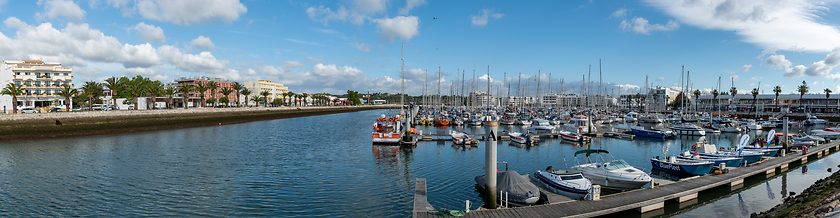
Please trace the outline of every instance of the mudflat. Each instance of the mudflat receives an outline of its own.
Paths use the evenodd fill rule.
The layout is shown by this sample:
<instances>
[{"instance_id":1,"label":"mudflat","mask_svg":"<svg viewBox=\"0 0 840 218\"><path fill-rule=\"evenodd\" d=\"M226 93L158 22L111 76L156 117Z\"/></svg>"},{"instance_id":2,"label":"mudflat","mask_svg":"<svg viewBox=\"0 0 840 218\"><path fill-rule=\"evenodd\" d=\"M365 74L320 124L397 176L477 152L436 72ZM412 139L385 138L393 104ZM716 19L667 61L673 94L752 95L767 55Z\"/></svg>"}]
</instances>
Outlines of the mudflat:
<instances>
[{"instance_id":1,"label":"mudflat","mask_svg":"<svg viewBox=\"0 0 840 218\"><path fill-rule=\"evenodd\" d=\"M357 106L299 107L269 107L233 108L204 108L113 111L72 112L0 115L0 141L43 139L126 133L209 126L288 118L359 111L377 109L398 108L398 106L390 105L374 105L372 106Z\"/></svg>"}]
</instances>

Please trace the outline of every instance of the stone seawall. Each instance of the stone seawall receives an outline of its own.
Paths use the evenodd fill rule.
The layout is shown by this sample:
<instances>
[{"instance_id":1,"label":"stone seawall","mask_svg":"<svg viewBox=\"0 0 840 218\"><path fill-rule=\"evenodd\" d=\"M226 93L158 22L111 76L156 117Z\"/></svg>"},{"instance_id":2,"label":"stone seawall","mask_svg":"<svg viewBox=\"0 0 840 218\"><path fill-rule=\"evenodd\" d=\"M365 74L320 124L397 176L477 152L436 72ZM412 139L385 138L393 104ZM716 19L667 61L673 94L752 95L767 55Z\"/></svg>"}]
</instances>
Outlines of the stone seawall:
<instances>
[{"instance_id":1,"label":"stone seawall","mask_svg":"<svg viewBox=\"0 0 840 218\"><path fill-rule=\"evenodd\" d=\"M230 124L266 120L339 113L378 109L398 108L398 105L376 105L372 106L322 107L282 107L218 108L163 109L157 110L73 112L0 115L0 141L59 138L149 131Z\"/></svg>"}]
</instances>

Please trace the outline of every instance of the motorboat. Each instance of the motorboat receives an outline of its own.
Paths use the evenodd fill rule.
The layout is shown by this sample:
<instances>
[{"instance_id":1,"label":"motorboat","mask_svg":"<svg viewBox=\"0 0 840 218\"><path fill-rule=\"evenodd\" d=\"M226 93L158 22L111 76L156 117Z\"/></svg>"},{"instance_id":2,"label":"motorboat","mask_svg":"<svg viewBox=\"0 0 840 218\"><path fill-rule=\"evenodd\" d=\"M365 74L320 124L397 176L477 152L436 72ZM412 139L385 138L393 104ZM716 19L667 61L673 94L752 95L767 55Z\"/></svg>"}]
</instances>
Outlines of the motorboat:
<instances>
[{"instance_id":1,"label":"motorboat","mask_svg":"<svg viewBox=\"0 0 840 218\"><path fill-rule=\"evenodd\" d=\"M449 133L453 141L453 144L460 145L470 145L477 142L478 141L473 140L473 138L464 132L455 131L451 130L450 133Z\"/></svg>"},{"instance_id":2,"label":"motorboat","mask_svg":"<svg viewBox=\"0 0 840 218\"><path fill-rule=\"evenodd\" d=\"M531 125L532 123L531 119L532 119L530 114L526 113L521 113L518 118L514 121L514 125Z\"/></svg>"},{"instance_id":3,"label":"motorboat","mask_svg":"<svg viewBox=\"0 0 840 218\"><path fill-rule=\"evenodd\" d=\"M469 118L471 119L468 121L468 125L473 126L481 126L483 124L481 120L483 119L480 116L476 115L473 116Z\"/></svg>"},{"instance_id":4,"label":"motorboat","mask_svg":"<svg viewBox=\"0 0 840 218\"><path fill-rule=\"evenodd\" d=\"M768 130L766 129L771 129L776 128L776 124L774 122L768 121L763 121L765 122L761 122L760 124L762 128L763 129Z\"/></svg>"},{"instance_id":5,"label":"motorboat","mask_svg":"<svg viewBox=\"0 0 840 218\"><path fill-rule=\"evenodd\" d=\"M555 131L555 127L548 122L550 121L543 119L533 119L532 122L531 126L528 127L527 130L528 133L537 134L547 134L554 133Z\"/></svg>"},{"instance_id":6,"label":"motorboat","mask_svg":"<svg viewBox=\"0 0 840 218\"><path fill-rule=\"evenodd\" d=\"M372 142L375 144L398 144L403 134L402 130L402 126L399 115L395 115L394 118L388 118L383 113L379 118L378 117L373 125L374 132L373 130L372 135Z\"/></svg>"},{"instance_id":7,"label":"motorboat","mask_svg":"<svg viewBox=\"0 0 840 218\"><path fill-rule=\"evenodd\" d=\"M624 117L625 122L633 122L638 121L638 113L634 112L628 112Z\"/></svg>"},{"instance_id":8,"label":"motorboat","mask_svg":"<svg viewBox=\"0 0 840 218\"><path fill-rule=\"evenodd\" d=\"M805 125L826 124L826 120L817 118L815 115L808 115L806 119L803 123Z\"/></svg>"},{"instance_id":9,"label":"motorboat","mask_svg":"<svg viewBox=\"0 0 840 218\"><path fill-rule=\"evenodd\" d=\"M760 160L767 154L763 153L756 152L740 150L742 151L736 151L718 150L714 144L708 144L704 142L699 142L691 147L703 158L714 158L731 157L735 157L742 158L745 163L749 164L754 163Z\"/></svg>"},{"instance_id":10,"label":"motorboat","mask_svg":"<svg viewBox=\"0 0 840 218\"><path fill-rule=\"evenodd\" d=\"M675 133L679 135L699 136L703 136L706 135L706 131L702 128L696 125L688 123L683 123L685 124L676 125L669 128Z\"/></svg>"},{"instance_id":11,"label":"motorboat","mask_svg":"<svg viewBox=\"0 0 840 218\"><path fill-rule=\"evenodd\" d=\"M578 115L571 118L570 118L569 122L563 125L563 129L567 131L578 133L585 133L596 132L597 128L592 124L588 118L588 117L582 115Z\"/></svg>"},{"instance_id":12,"label":"motorboat","mask_svg":"<svg viewBox=\"0 0 840 218\"><path fill-rule=\"evenodd\" d=\"M763 126L759 124L754 120L747 120L743 125L742 123L743 128L749 131L755 130L759 130L763 129Z\"/></svg>"},{"instance_id":13,"label":"motorboat","mask_svg":"<svg viewBox=\"0 0 840 218\"><path fill-rule=\"evenodd\" d=\"M590 139L586 136L584 136L580 134L563 130L562 130L558 132L558 134L563 140L570 141L579 142L583 141L587 141Z\"/></svg>"},{"instance_id":14,"label":"motorboat","mask_svg":"<svg viewBox=\"0 0 840 218\"><path fill-rule=\"evenodd\" d=\"M501 120L500 123L502 125L514 125L516 118L516 114L514 113L504 113L504 115Z\"/></svg>"},{"instance_id":15,"label":"motorboat","mask_svg":"<svg viewBox=\"0 0 840 218\"><path fill-rule=\"evenodd\" d=\"M582 173L578 170L573 168L565 168L554 170L552 166L548 166L545 171L536 171L533 176L539 181L544 184L553 192L573 199L582 199L589 194L593 183L588 179L584 177Z\"/></svg>"},{"instance_id":16,"label":"motorboat","mask_svg":"<svg viewBox=\"0 0 840 218\"><path fill-rule=\"evenodd\" d=\"M641 126L642 125L639 125L631 127L632 133L633 134L637 136L656 138L664 138L673 137L674 135L673 131L667 130L662 130L654 128Z\"/></svg>"},{"instance_id":17,"label":"motorboat","mask_svg":"<svg viewBox=\"0 0 840 218\"><path fill-rule=\"evenodd\" d=\"M535 142L537 140L531 136L527 134L518 132L508 131L507 134L510 138L511 142L522 144L531 144Z\"/></svg>"},{"instance_id":18,"label":"motorboat","mask_svg":"<svg viewBox=\"0 0 840 218\"><path fill-rule=\"evenodd\" d=\"M507 193L504 197L511 204L518 206L525 206L534 205L539 200L540 196L539 188L529 181L528 177L518 174L516 171L509 170L497 172L496 192ZM486 189L486 180L485 175L475 177L476 182L482 189ZM502 198L502 194L496 197Z\"/></svg>"},{"instance_id":19,"label":"motorboat","mask_svg":"<svg viewBox=\"0 0 840 218\"><path fill-rule=\"evenodd\" d=\"M739 133L741 132L741 128L740 128L736 125L731 123L727 123L725 124L717 124L713 125L713 128L719 129L721 132L726 133Z\"/></svg>"},{"instance_id":20,"label":"motorboat","mask_svg":"<svg viewBox=\"0 0 840 218\"><path fill-rule=\"evenodd\" d=\"M685 151L684 153L676 157L677 159L698 160L706 160L714 162L715 167L721 165L719 164L724 164L728 167L737 167L741 164L743 159L739 157L705 157L698 154L693 154L689 151Z\"/></svg>"},{"instance_id":21,"label":"motorboat","mask_svg":"<svg viewBox=\"0 0 840 218\"><path fill-rule=\"evenodd\" d=\"M824 138L825 139L836 139L840 138L840 132L829 131L821 130L812 130L811 133L812 135Z\"/></svg>"},{"instance_id":22,"label":"motorboat","mask_svg":"<svg viewBox=\"0 0 840 218\"><path fill-rule=\"evenodd\" d=\"M637 189L642 187L651 182L651 177L646 173L630 165L622 159L616 160L607 150L593 149L588 149L575 152L575 159L578 164L573 168L577 169L594 184L601 185L602 187L616 189ZM581 164L578 155L584 154L585 162Z\"/></svg>"},{"instance_id":23,"label":"motorboat","mask_svg":"<svg viewBox=\"0 0 840 218\"><path fill-rule=\"evenodd\" d=\"M697 159L678 159L674 156L669 157L660 159L659 157L651 158L651 164L654 169L657 169L671 173L681 175L691 176L696 175L704 175L710 172L714 166L715 162L707 160Z\"/></svg>"}]
</instances>

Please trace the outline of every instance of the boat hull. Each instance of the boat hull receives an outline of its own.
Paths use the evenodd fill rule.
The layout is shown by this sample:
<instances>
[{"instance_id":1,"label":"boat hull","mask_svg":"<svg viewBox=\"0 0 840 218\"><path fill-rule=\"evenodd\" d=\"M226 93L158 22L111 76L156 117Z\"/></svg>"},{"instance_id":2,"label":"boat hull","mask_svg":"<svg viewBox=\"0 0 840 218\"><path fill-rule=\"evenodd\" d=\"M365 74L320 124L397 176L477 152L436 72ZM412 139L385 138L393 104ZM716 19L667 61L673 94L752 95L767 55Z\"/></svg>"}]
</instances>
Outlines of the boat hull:
<instances>
[{"instance_id":1,"label":"boat hull","mask_svg":"<svg viewBox=\"0 0 840 218\"><path fill-rule=\"evenodd\" d=\"M686 164L670 163L666 162L656 159L651 159L651 163L653 168L667 172L684 176L703 175L708 174L714 166L714 162L709 162L705 164Z\"/></svg>"},{"instance_id":2,"label":"boat hull","mask_svg":"<svg viewBox=\"0 0 840 218\"><path fill-rule=\"evenodd\" d=\"M372 133L372 139L373 143L378 144L397 144L399 143L401 138L401 134L397 133L378 133L374 132L376 133Z\"/></svg>"},{"instance_id":3,"label":"boat hull","mask_svg":"<svg viewBox=\"0 0 840 218\"><path fill-rule=\"evenodd\" d=\"M555 193L574 199L582 199L589 193L589 189L591 189L591 186L586 189L579 189L565 185L559 183L542 174L545 172L538 171L535 172L535 176L540 182L544 184L548 187Z\"/></svg>"}]
</instances>

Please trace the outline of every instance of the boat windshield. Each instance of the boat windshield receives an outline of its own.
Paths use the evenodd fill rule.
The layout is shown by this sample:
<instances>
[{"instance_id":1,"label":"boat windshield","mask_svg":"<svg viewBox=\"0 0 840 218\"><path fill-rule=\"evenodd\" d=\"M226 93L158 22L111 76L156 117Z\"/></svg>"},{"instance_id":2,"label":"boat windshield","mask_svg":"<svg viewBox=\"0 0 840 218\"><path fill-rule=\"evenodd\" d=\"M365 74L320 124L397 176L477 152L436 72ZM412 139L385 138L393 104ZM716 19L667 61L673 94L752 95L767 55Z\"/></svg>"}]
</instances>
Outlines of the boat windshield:
<instances>
[{"instance_id":1,"label":"boat windshield","mask_svg":"<svg viewBox=\"0 0 840 218\"><path fill-rule=\"evenodd\" d=\"M578 175L561 176L561 180L567 181L565 180L575 180L582 179L582 176L578 174Z\"/></svg>"},{"instance_id":2,"label":"boat windshield","mask_svg":"<svg viewBox=\"0 0 840 218\"><path fill-rule=\"evenodd\" d=\"M603 165L604 169L609 170L619 169L629 167L631 166L623 160L615 160L615 161L608 163L604 163Z\"/></svg>"}]
</instances>

